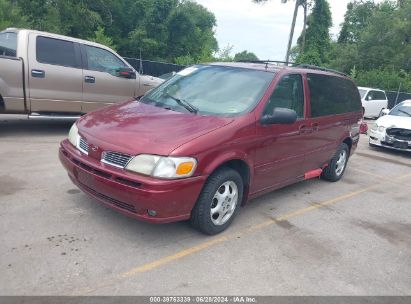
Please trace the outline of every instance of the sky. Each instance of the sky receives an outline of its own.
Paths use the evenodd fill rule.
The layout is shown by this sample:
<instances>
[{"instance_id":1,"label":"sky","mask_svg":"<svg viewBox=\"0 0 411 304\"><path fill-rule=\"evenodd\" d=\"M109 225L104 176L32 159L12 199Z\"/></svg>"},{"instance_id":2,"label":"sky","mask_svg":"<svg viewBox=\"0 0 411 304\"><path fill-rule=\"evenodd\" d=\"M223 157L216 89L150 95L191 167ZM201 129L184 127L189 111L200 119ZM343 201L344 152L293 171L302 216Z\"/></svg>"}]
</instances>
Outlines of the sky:
<instances>
[{"instance_id":1,"label":"sky","mask_svg":"<svg viewBox=\"0 0 411 304\"><path fill-rule=\"evenodd\" d=\"M230 44L234 46L232 55L245 50L255 53L260 59L283 60L285 56L295 3L294 1L289 1L283 5L280 0L272 0L262 4L256 4L249 0L195 0L199 3L215 14L217 20L216 35L220 49ZM351 0L329 0L333 21L333 26L331 30L332 37L336 38L339 32L341 23L343 22L347 5ZM303 22L303 9L300 8L294 36L295 43L302 30Z\"/></svg>"}]
</instances>

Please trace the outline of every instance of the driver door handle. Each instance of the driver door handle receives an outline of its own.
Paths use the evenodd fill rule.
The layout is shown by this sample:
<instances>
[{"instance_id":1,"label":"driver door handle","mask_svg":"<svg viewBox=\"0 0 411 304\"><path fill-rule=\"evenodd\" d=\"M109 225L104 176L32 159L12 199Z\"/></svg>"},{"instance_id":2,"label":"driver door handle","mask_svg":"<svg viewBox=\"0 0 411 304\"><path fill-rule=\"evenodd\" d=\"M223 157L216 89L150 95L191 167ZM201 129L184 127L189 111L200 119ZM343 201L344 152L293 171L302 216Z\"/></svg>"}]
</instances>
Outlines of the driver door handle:
<instances>
[{"instance_id":1,"label":"driver door handle","mask_svg":"<svg viewBox=\"0 0 411 304\"><path fill-rule=\"evenodd\" d=\"M312 133L313 131L313 129L311 128L309 128L305 125L301 125L299 128L299 134L301 134Z\"/></svg>"}]
</instances>

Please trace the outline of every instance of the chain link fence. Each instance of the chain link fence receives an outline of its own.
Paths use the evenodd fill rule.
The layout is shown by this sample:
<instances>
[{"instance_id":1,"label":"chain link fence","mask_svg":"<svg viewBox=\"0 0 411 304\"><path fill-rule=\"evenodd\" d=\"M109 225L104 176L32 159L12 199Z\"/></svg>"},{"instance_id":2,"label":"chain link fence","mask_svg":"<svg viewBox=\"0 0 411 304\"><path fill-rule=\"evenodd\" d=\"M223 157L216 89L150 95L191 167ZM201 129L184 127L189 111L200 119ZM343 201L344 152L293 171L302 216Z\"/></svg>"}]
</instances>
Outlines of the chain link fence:
<instances>
[{"instance_id":1,"label":"chain link fence","mask_svg":"<svg viewBox=\"0 0 411 304\"><path fill-rule=\"evenodd\" d=\"M394 107L397 104L405 100L410 99L411 101L411 93L400 92L399 95L397 91L386 91L386 93L388 100L388 106L390 109ZM397 96L398 94L398 98L397 100Z\"/></svg>"},{"instance_id":2,"label":"chain link fence","mask_svg":"<svg viewBox=\"0 0 411 304\"><path fill-rule=\"evenodd\" d=\"M133 58L123 57L128 63L141 74L154 76L157 77L169 73L173 72L177 72L185 68L187 66L168 63L154 61L146 60L141 60L137 58Z\"/></svg>"}]
</instances>

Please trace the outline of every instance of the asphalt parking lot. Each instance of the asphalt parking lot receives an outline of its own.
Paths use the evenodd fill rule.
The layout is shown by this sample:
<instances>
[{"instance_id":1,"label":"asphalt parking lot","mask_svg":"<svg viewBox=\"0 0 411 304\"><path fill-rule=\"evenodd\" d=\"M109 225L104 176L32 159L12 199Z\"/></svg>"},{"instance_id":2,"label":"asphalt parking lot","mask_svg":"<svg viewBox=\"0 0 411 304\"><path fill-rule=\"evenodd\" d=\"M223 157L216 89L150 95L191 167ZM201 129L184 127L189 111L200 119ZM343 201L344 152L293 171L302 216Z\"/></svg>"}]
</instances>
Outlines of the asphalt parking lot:
<instances>
[{"instance_id":1,"label":"asphalt parking lot","mask_svg":"<svg viewBox=\"0 0 411 304\"><path fill-rule=\"evenodd\" d=\"M0 264L0 295L276 295L411 295L411 155L368 147L367 137L363 136L356 154L351 158L345 175L339 183L331 183L316 179L294 185L253 200L239 214L232 226L226 232L211 238L196 232L185 222L163 225L152 225L127 218L98 204L81 192L71 183L59 161L57 153L59 141L66 137L71 122L26 120L14 117L0 116L0 223L1 227Z\"/></svg>"}]
</instances>

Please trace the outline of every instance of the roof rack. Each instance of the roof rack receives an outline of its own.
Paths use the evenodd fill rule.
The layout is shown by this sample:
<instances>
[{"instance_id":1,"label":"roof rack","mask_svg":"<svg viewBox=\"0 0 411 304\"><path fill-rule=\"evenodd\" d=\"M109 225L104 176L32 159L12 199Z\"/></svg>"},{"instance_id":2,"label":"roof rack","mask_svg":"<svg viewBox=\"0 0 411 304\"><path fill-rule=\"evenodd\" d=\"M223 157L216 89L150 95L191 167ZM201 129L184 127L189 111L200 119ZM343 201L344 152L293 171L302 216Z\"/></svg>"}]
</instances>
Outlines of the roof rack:
<instances>
[{"instance_id":1,"label":"roof rack","mask_svg":"<svg viewBox=\"0 0 411 304\"><path fill-rule=\"evenodd\" d=\"M271 63L280 64L288 66L292 66L296 64L292 62L278 61L268 60L240 60L236 62L249 63L258 63L265 64L267 65Z\"/></svg>"},{"instance_id":2,"label":"roof rack","mask_svg":"<svg viewBox=\"0 0 411 304\"><path fill-rule=\"evenodd\" d=\"M346 77L350 77L348 75L342 72L336 70L320 67L315 65L305 64L299 64L292 62L281 61L263 60L240 60L236 62L249 63L257 63L266 64L266 69L268 68L268 64L273 63L278 64L276 65L282 64L280 65L295 67L305 69L320 70L318 71L330 72L341 75Z\"/></svg>"},{"instance_id":3,"label":"roof rack","mask_svg":"<svg viewBox=\"0 0 411 304\"><path fill-rule=\"evenodd\" d=\"M342 72L336 70L320 67L315 65L303 64L297 64L299 65L295 65L295 67L306 69L309 69L322 71L335 73L346 77L350 77L348 75Z\"/></svg>"}]
</instances>

